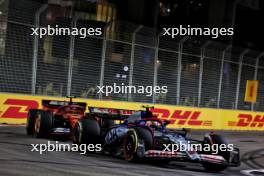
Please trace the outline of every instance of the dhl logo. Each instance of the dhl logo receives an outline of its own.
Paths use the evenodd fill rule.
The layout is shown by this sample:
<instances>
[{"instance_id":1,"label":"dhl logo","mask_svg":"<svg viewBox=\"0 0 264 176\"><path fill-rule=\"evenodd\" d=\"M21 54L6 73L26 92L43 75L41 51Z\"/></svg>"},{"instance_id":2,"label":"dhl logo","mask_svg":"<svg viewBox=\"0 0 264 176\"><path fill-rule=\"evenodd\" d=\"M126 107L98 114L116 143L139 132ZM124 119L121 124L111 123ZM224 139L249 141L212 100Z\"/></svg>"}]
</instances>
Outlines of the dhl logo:
<instances>
[{"instance_id":1,"label":"dhl logo","mask_svg":"<svg viewBox=\"0 0 264 176\"><path fill-rule=\"evenodd\" d=\"M153 114L160 118L169 120L172 124L182 125L201 126L201 125L206 126L212 126L212 121L205 121L199 120L201 113L200 111L193 111L175 110L172 114L168 109L156 108L152 110ZM0 112L0 118L15 118L20 119L27 118L27 113L29 109L35 109L39 108L39 104L38 101L34 100L9 99L8 99L6 99L3 104L3 105L7 106L6 110L2 112ZM131 114L132 111L127 110L123 110L125 114ZM110 111L113 113L116 111Z\"/></svg>"},{"instance_id":2,"label":"dhl logo","mask_svg":"<svg viewBox=\"0 0 264 176\"><path fill-rule=\"evenodd\" d=\"M250 114L239 114L238 116L239 120L237 122L231 121L228 122L228 126L246 127L260 127L258 128L264 127L264 116L262 115L257 115L253 116Z\"/></svg>"},{"instance_id":3,"label":"dhl logo","mask_svg":"<svg viewBox=\"0 0 264 176\"><path fill-rule=\"evenodd\" d=\"M8 108L3 112L4 113L0 112L0 118L19 118L17 119L27 118L27 113L29 109L35 109L39 107L39 103L37 101L33 100L28 100L10 99L6 99L6 101L2 104L8 106Z\"/></svg>"},{"instance_id":4,"label":"dhl logo","mask_svg":"<svg viewBox=\"0 0 264 176\"><path fill-rule=\"evenodd\" d=\"M200 111L192 111L176 110L172 113L168 110L166 109L156 108L151 110L154 115L157 115L157 117L165 120L169 120L170 122L170 124L184 125L197 126L202 126L200 125L207 126L212 126L212 121L205 121L199 120L201 113Z\"/></svg>"}]
</instances>

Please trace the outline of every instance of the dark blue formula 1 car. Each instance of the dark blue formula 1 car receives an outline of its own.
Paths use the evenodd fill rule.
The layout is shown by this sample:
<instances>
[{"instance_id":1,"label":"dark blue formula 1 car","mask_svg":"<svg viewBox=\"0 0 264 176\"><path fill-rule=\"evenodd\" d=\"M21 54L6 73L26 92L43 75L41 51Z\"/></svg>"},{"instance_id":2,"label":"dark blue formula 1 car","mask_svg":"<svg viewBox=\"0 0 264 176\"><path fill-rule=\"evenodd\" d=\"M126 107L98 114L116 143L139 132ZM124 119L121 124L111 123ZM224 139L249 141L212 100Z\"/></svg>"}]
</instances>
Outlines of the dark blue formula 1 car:
<instances>
[{"instance_id":1,"label":"dark blue formula 1 car","mask_svg":"<svg viewBox=\"0 0 264 176\"><path fill-rule=\"evenodd\" d=\"M240 165L239 149L233 147L233 145L228 143L224 137L216 134L211 133L205 135L203 140L199 141L194 139L187 138L187 130L178 131L165 128L169 123L153 116L150 107L148 107L143 111L135 111L100 108L90 108L90 113L87 114L87 118L79 121L76 125L73 131L73 142L79 144L101 144L103 152L116 156L119 156L128 161L135 161L147 158L159 159L171 161L184 161L201 163L206 170L217 172L222 171L231 166L235 167ZM117 120L120 120L120 124L113 123Z\"/></svg>"}]
</instances>

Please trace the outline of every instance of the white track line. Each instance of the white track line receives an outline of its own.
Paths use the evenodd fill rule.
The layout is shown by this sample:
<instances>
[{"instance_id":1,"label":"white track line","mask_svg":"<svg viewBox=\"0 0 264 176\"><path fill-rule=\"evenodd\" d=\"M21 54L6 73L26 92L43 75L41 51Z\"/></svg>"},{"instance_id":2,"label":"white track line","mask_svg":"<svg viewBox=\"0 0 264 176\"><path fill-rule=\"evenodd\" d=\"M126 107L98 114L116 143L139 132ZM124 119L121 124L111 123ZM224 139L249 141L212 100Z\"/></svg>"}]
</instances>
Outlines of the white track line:
<instances>
[{"instance_id":1,"label":"white track line","mask_svg":"<svg viewBox=\"0 0 264 176\"><path fill-rule=\"evenodd\" d=\"M264 169L252 169L250 170L242 170L241 173L247 176L256 176L260 174L260 173L264 175ZM253 175L255 174L251 172L257 172L257 175Z\"/></svg>"}]
</instances>

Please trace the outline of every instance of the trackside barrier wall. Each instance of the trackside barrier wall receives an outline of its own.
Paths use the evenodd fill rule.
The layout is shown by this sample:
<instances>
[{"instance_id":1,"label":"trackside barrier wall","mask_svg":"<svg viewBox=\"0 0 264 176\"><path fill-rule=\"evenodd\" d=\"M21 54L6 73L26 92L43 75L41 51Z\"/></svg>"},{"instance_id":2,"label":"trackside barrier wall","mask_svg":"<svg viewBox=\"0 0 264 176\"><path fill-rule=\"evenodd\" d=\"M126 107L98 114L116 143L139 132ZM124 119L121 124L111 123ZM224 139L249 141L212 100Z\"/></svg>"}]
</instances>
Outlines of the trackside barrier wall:
<instances>
[{"instance_id":1,"label":"trackside barrier wall","mask_svg":"<svg viewBox=\"0 0 264 176\"><path fill-rule=\"evenodd\" d=\"M160 118L170 120L172 124L168 126L171 128L183 128L202 129L225 130L249 130L264 131L264 112L241 111L237 110L225 110L221 109L201 108L197 108L180 106L164 105L156 104L153 113L157 115ZM27 116L27 111L32 108L42 108L41 103L42 99L59 100L69 100L65 98L50 97L46 96L32 96L16 94L10 94L0 93L0 123L15 124L25 124ZM87 99L75 99L74 101L82 102L86 102L88 106L93 107L115 108L135 110L139 110L142 109L142 105L147 105L142 103L135 103L112 101L106 101Z\"/></svg>"},{"instance_id":2,"label":"trackside barrier wall","mask_svg":"<svg viewBox=\"0 0 264 176\"><path fill-rule=\"evenodd\" d=\"M1 13L0 18L0 92L63 97L67 95L74 95L79 98L150 103L210 108L234 109L258 111L264 111L264 52L252 50L231 45L208 40L203 40L194 36L176 36L172 40L171 36L163 35L165 31L159 33L153 28L129 22L119 20L115 14L119 12L112 3L103 1L94 1L89 6L107 10L107 19L100 13L78 11L79 8L71 8L76 11L67 12L70 8L43 3L48 1L18 0L0 0L0 9ZM122 93L109 95L95 93L97 85L112 85L115 83L119 85L123 83L127 86L167 86L168 93L156 93L148 97L146 91L143 95ZM89 36L82 38L78 36L55 36L46 35L41 38L32 35L32 28L47 28L48 26L56 28L56 26L66 28L101 28L103 32L101 36ZM247 80L258 80L259 84L256 103L252 104L244 102ZM223 40L230 40L223 36ZM61 2L53 0L48 2ZM60 11L66 13L56 13ZM54 16L50 14L59 14Z\"/></svg>"}]
</instances>

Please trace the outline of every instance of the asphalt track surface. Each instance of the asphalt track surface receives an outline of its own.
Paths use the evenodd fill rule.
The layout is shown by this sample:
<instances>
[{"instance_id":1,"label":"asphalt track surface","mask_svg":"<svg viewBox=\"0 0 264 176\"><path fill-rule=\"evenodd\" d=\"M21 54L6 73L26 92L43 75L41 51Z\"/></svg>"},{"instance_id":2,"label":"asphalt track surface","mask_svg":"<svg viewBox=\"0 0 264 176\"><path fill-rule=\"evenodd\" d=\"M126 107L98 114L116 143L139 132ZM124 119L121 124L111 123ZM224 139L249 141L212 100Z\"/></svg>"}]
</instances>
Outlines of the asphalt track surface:
<instances>
[{"instance_id":1,"label":"asphalt track surface","mask_svg":"<svg viewBox=\"0 0 264 176\"><path fill-rule=\"evenodd\" d=\"M3 176L79 176L85 176L89 175L94 176L119 176L123 175L128 176L177 176L198 176L235 175L245 175L240 172L242 171L256 169L264 169L264 132L225 132L224 135L226 135L230 143L232 143L239 147L241 151L241 157L242 163L240 167L236 168L230 168L220 173L208 173L198 164L193 164L177 162L174 162L169 165L144 163L139 164L127 162L121 159L115 158L101 154L91 154L81 155L77 152L47 152L41 155L37 152L31 152L32 147L31 144L47 144L48 139L38 139L25 135L25 127L21 126L0 126L0 175ZM193 132L192 136L195 138L201 137L202 132ZM255 172L254 176L263 176L264 173Z\"/></svg>"}]
</instances>

